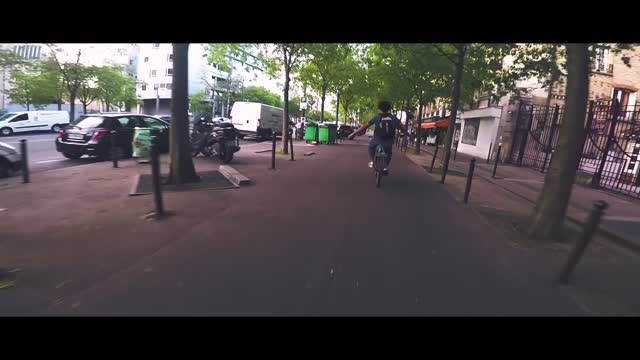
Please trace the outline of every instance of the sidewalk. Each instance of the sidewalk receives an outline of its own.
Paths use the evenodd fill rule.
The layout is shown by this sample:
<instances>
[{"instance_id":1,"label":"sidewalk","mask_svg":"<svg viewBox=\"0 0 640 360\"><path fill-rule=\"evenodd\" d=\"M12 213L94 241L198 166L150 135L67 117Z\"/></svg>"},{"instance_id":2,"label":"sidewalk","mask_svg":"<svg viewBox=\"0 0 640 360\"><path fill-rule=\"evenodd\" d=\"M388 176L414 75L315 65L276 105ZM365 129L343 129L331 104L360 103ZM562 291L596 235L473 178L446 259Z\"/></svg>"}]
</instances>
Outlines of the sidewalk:
<instances>
[{"instance_id":1,"label":"sidewalk","mask_svg":"<svg viewBox=\"0 0 640 360\"><path fill-rule=\"evenodd\" d=\"M566 218L575 223L581 225L591 211L593 203L598 200L604 200L610 205L601 223L599 231L610 240L621 246L640 252L640 208L640 200L634 199L608 191L592 189L585 186L576 184L573 188ZM542 173L533 169L499 163L496 174L496 179L491 177L494 164L492 160L488 165L485 159L477 158L474 176L501 188L524 200L523 205L510 210L529 213L533 208L543 187L546 173ZM420 158L411 153L412 147L407 155L411 160L421 165L430 167L434 146L422 146ZM465 154L458 153L454 162L451 156L450 168L466 175L471 157ZM434 168L434 173L440 168L443 154L441 147ZM478 196L472 188L470 197ZM438 180L440 176L438 171Z\"/></svg>"},{"instance_id":2,"label":"sidewalk","mask_svg":"<svg viewBox=\"0 0 640 360\"><path fill-rule=\"evenodd\" d=\"M297 145L296 162L278 154L275 170L269 170L271 153L255 153L270 148L268 143L243 148L230 165L253 180L252 185L235 189L164 193L165 208L177 214L160 222L140 219L152 208L152 196L128 196L135 175L149 171L149 166L125 160L117 170L107 162L34 174L31 184L12 183L0 190L0 243L0 267L19 268L16 286L0 291L0 315L200 316L204 315L425 316L545 316L636 315L640 313L640 284L635 280L640 266L635 259L603 247L593 246L580 264L569 287L557 287L552 280L568 254L566 248L538 249L513 242L471 207L464 206L404 156L394 157L390 176L384 178L382 187L377 189L367 164L366 139L337 145L308 146L316 155L303 157L305 144ZM197 171L216 169L218 162L196 157ZM496 186L479 180L474 186L472 202L484 191ZM524 200L514 195L509 201L519 204Z\"/></svg>"}]
</instances>

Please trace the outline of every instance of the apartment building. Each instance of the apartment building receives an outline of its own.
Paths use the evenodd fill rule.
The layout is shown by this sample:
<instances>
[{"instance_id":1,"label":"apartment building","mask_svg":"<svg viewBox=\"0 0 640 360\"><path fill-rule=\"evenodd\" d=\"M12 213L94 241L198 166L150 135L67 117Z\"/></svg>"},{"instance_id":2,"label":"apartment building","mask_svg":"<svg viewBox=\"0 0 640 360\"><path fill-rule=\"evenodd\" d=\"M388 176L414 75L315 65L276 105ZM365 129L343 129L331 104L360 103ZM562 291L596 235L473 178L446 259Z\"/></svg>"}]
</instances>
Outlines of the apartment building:
<instances>
[{"instance_id":1,"label":"apartment building","mask_svg":"<svg viewBox=\"0 0 640 360\"><path fill-rule=\"evenodd\" d=\"M161 43L153 43L151 44L137 44L137 97L143 101L138 111L147 114L170 114L172 80L173 76L173 44ZM190 96L197 92L204 91L207 101L216 101L216 114L222 114L224 110L223 102L225 98L222 93L223 83L228 79L228 74L221 71L217 67L209 65L205 56L205 44L189 44L189 59L188 92Z\"/></svg>"}]
</instances>

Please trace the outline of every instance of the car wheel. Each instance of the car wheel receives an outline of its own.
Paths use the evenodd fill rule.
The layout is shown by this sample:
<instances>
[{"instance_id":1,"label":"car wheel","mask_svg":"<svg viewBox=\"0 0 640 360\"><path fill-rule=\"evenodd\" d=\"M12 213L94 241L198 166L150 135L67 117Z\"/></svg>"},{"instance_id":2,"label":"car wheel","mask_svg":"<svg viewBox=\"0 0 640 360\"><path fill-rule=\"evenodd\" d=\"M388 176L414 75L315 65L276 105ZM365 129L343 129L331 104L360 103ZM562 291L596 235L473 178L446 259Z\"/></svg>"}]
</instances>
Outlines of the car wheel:
<instances>
[{"instance_id":1,"label":"car wheel","mask_svg":"<svg viewBox=\"0 0 640 360\"><path fill-rule=\"evenodd\" d=\"M82 154L64 153L62 153L64 157L68 158L69 159L79 159L82 155Z\"/></svg>"},{"instance_id":2,"label":"car wheel","mask_svg":"<svg viewBox=\"0 0 640 360\"><path fill-rule=\"evenodd\" d=\"M0 128L0 133L4 136L8 136L12 134L13 132L14 131L10 128L6 127L1 129Z\"/></svg>"},{"instance_id":3,"label":"car wheel","mask_svg":"<svg viewBox=\"0 0 640 360\"><path fill-rule=\"evenodd\" d=\"M61 130L61 126L57 124L56 124L52 126L51 130L53 133L57 133Z\"/></svg>"}]
</instances>

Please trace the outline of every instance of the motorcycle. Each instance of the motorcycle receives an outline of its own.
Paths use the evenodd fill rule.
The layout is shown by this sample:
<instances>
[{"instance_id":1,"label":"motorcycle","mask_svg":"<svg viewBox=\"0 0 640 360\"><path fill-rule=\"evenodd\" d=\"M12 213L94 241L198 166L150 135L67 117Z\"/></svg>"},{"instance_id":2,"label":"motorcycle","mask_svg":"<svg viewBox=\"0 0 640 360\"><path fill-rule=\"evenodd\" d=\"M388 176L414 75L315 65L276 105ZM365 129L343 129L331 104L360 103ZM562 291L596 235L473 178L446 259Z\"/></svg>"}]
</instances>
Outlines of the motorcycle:
<instances>
[{"instance_id":1,"label":"motorcycle","mask_svg":"<svg viewBox=\"0 0 640 360\"><path fill-rule=\"evenodd\" d=\"M238 133L232 123L221 122L223 123L203 123L198 128L194 128L194 133L192 133L192 156L194 157L201 153L206 157L218 156L223 163L228 163L233 159L234 153L240 150Z\"/></svg>"}]
</instances>

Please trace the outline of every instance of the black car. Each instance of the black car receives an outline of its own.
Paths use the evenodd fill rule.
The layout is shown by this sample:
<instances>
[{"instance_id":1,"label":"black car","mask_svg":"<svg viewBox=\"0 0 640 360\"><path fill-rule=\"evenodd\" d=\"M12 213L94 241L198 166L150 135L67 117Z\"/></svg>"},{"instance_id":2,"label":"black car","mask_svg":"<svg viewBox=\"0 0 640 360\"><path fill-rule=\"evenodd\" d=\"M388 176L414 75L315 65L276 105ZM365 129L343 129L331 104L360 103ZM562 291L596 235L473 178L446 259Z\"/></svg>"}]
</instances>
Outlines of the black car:
<instances>
[{"instance_id":1,"label":"black car","mask_svg":"<svg viewBox=\"0 0 640 360\"><path fill-rule=\"evenodd\" d=\"M75 125L70 125L59 132L59 136L55 141L57 151L62 153L66 158L76 159L84 155L96 156L103 159L109 158L111 151L111 131L115 129L115 145L121 149L119 153L125 158L131 157L133 152L134 127L149 128L159 137L159 147L161 152L169 152L169 123L154 117L143 115L118 113L120 114L95 114L82 116Z\"/></svg>"}]
</instances>

